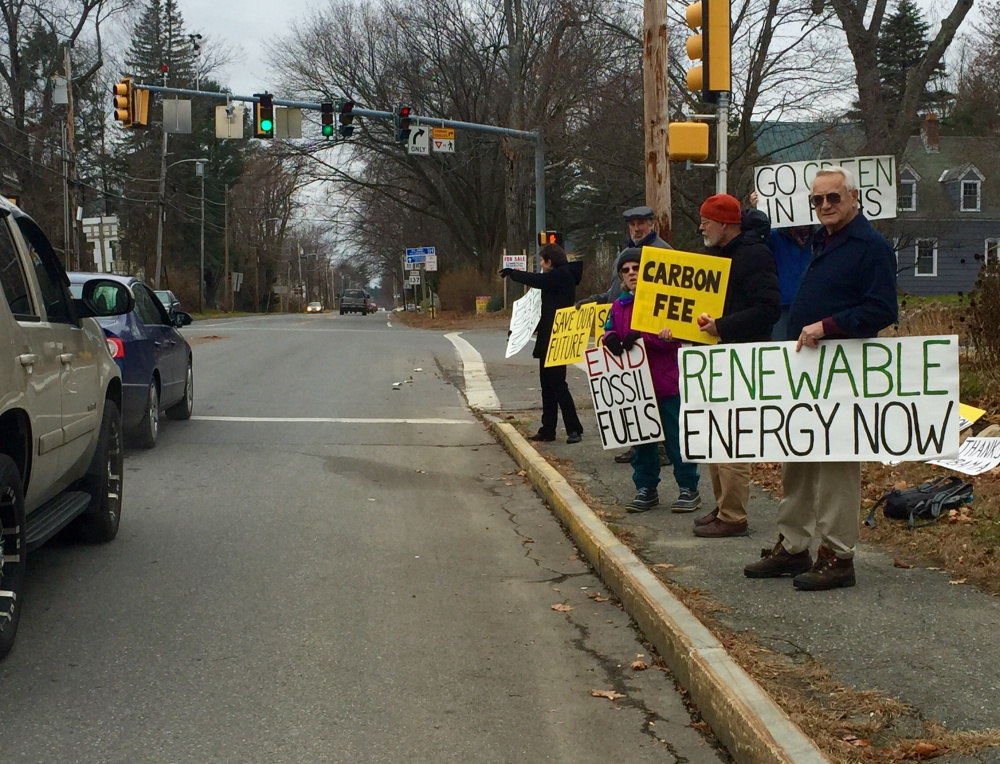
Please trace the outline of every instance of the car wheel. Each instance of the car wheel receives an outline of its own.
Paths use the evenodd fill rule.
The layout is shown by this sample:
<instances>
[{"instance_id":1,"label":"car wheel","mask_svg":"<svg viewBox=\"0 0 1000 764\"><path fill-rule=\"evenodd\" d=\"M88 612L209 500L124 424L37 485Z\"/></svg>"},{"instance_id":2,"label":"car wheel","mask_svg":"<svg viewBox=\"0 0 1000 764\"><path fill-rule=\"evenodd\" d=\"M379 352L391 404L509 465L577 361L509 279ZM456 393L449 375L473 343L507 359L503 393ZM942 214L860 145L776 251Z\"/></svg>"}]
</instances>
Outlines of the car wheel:
<instances>
[{"instance_id":1,"label":"car wheel","mask_svg":"<svg viewBox=\"0 0 1000 764\"><path fill-rule=\"evenodd\" d=\"M167 417L173 420L186 420L191 417L193 410L193 372L191 360L188 360L185 387L183 398L177 403L167 409L166 412Z\"/></svg>"},{"instance_id":2,"label":"car wheel","mask_svg":"<svg viewBox=\"0 0 1000 764\"><path fill-rule=\"evenodd\" d=\"M13 647L22 604L25 575L25 519L23 494L20 474L13 460L5 455L0 455L0 658L4 657Z\"/></svg>"},{"instance_id":3,"label":"car wheel","mask_svg":"<svg viewBox=\"0 0 1000 764\"><path fill-rule=\"evenodd\" d=\"M143 416L135 432L135 443L139 448L150 449L155 446L158 438L159 420L159 395L155 378L150 382Z\"/></svg>"},{"instance_id":4,"label":"car wheel","mask_svg":"<svg viewBox=\"0 0 1000 764\"><path fill-rule=\"evenodd\" d=\"M107 542L115 538L119 529L122 501L123 443L120 414L114 401L105 400L101 427L100 438L82 487L92 497L87 510L76 519L75 527L81 537L90 542Z\"/></svg>"},{"instance_id":5,"label":"car wheel","mask_svg":"<svg viewBox=\"0 0 1000 764\"><path fill-rule=\"evenodd\" d=\"M339 312L342 317L345 313L345 312L342 308Z\"/></svg>"}]
</instances>

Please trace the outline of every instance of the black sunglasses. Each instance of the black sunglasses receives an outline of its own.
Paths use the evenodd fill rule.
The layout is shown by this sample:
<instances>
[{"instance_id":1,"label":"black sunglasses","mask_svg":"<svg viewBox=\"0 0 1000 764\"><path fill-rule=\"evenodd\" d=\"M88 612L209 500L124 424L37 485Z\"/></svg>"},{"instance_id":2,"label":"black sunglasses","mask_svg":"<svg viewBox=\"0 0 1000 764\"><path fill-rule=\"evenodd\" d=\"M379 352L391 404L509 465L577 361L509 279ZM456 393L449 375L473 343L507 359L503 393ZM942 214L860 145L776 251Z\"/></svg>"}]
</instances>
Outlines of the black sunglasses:
<instances>
[{"instance_id":1,"label":"black sunglasses","mask_svg":"<svg viewBox=\"0 0 1000 764\"><path fill-rule=\"evenodd\" d=\"M620 270L621 274L625 274L633 272L637 272L641 269L639 264L635 264L633 265L623 265Z\"/></svg>"},{"instance_id":2,"label":"black sunglasses","mask_svg":"<svg viewBox=\"0 0 1000 764\"><path fill-rule=\"evenodd\" d=\"M824 200L834 207L842 201L842 195L834 191L833 193L823 194L816 194L809 197L809 202L812 208L818 208L824 204Z\"/></svg>"}]
</instances>

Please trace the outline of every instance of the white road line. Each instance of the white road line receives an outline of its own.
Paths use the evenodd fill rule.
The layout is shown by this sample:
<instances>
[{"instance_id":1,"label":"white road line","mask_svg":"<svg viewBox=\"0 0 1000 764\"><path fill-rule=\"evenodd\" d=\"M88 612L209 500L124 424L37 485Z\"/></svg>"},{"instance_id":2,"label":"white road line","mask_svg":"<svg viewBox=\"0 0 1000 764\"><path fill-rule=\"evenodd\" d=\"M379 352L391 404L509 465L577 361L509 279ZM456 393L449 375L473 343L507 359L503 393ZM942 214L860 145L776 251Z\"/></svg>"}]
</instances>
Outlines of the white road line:
<instances>
[{"instance_id":1,"label":"white road line","mask_svg":"<svg viewBox=\"0 0 1000 764\"><path fill-rule=\"evenodd\" d=\"M404 424L427 425L465 425L478 424L477 420L467 419L425 418L358 418L336 417L252 417L230 416L213 416L197 415L191 417L191 420L221 422L293 423L370 424Z\"/></svg>"},{"instance_id":2,"label":"white road line","mask_svg":"<svg viewBox=\"0 0 1000 764\"><path fill-rule=\"evenodd\" d=\"M465 380L465 393L469 406L474 409L484 411L499 411L501 406L491 382L481 355L470 343L460 336L461 332L444 335L456 347L463 364L463 372Z\"/></svg>"}]
</instances>

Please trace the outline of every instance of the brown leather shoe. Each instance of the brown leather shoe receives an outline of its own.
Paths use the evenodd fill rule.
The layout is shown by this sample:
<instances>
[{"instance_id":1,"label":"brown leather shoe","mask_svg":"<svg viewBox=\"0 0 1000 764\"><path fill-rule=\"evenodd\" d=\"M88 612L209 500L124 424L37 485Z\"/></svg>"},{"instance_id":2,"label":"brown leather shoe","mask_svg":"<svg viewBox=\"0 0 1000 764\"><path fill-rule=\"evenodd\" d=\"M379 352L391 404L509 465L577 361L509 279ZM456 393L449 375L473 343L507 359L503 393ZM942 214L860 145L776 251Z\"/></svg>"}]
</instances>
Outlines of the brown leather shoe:
<instances>
[{"instance_id":1,"label":"brown leather shoe","mask_svg":"<svg viewBox=\"0 0 1000 764\"><path fill-rule=\"evenodd\" d=\"M634 447L631 447L626 451L619 454L614 457L614 461L617 463L630 463L634 452Z\"/></svg>"},{"instance_id":2,"label":"brown leather shoe","mask_svg":"<svg viewBox=\"0 0 1000 764\"><path fill-rule=\"evenodd\" d=\"M693 531L696 536L704 538L719 538L749 535L747 522L743 521L736 523L728 523L716 518L713 522L694 527Z\"/></svg>"},{"instance_id":3,"label":"brown leather shoe","mask_svg":"<svg viewBox=\"0 0 1000 764\"><path fill-rule=\"evenodd\" d=\"M807 591L816 591L855 586L856 582L852 558L844 559L837 558L833 551L821 545L818 550L816 563L810 570L796 576L793 580L793 584L797 589Z\"/></svg>"},{"instance_id":4,"label":"brown leather shoe","mask_svg":"<svg viewBox=\"0 0 1000 764\"><path fill-rule=\"evenodd\" d=\"M780 534L778 541L773 549L761 549L762 560L744 567L744 575L749 578L765 578L778 577L787 575L794 576L804 573L812 567L812 559L807 549L795 554L788 553L781 544L783 538Z\"/></svg>"},{"instance_id":5,"label":"brown leather shoe","mask_svg":"<svg viewBox=\"0 0 1000 764\"><path fill-rule=\"evenodd\" d=\"M703 526L712 523L718 516L719 509L717 508L711 512L695 519L694 522L694 526Z\"/></svg>"}]
</instances>

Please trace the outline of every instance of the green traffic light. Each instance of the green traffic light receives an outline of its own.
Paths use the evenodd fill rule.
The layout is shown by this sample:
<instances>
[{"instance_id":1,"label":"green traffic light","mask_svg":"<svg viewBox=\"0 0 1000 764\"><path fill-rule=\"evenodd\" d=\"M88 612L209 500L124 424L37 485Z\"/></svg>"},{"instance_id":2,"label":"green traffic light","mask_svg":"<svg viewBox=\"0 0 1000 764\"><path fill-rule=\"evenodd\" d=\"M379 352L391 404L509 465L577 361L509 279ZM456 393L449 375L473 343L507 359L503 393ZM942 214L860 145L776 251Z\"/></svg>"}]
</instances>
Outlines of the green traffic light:
<instances>
[{"instance_id":1,"label":"green traffic light","mask_svg":"<svg viewBox=\"0 0 1000 764\"><path fill-rule=\"evenodd\" d=\"M270 132L273 127L273 122L268 119L262 119L260 123L261 130L264 132Z\"/></svg>"},{"instance_id":2,"label":"green traffic light","mask_svg":"<svg viewBox=\"0 0 1000 764\"><path fill-rule=\"evenodd\" d=\"M324 137L329 137L333 135L333 125L322 125L322 133Z\"/></svg>"}]
</instances>

